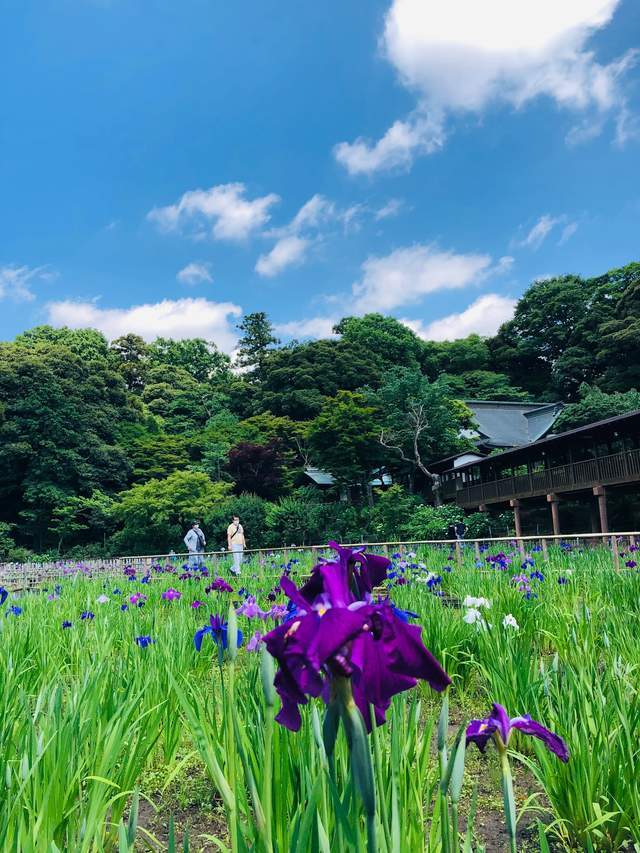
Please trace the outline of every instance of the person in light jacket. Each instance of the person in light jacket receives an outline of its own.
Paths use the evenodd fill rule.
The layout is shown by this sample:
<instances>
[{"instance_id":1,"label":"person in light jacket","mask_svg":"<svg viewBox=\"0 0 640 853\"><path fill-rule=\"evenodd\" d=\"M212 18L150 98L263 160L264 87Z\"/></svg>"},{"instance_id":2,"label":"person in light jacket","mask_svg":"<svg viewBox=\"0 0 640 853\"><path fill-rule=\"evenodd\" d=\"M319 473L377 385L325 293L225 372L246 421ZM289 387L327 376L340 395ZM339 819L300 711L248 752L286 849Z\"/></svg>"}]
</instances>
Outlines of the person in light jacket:
<instances>
[{"instance_id":1,"label":"person in light jacket","mask_svg":"<svg viewBox=\"0 0 640 853\"><path fill-rule=\"evenodd\" d=\"M189 554L189 562L191 566L198 567L203 564L201 554L205 551L206 541L204 534L200 528L198 522L194 521L184 538Z\"/></svg>"},{"instance_id":2,"label":"person in light jacket","mask_svg":"<svg viewBox=\"0 0 640 853\"><path fill-rule=\"evenodd\" d=\"M242 562L244 548L246 547L246 542L244 534L244 530L237 515L234 515L227 529L227 537L228 547L233 555L233 566L230 568L232 573L239 576Z\"/></svg>"}]
</instances>

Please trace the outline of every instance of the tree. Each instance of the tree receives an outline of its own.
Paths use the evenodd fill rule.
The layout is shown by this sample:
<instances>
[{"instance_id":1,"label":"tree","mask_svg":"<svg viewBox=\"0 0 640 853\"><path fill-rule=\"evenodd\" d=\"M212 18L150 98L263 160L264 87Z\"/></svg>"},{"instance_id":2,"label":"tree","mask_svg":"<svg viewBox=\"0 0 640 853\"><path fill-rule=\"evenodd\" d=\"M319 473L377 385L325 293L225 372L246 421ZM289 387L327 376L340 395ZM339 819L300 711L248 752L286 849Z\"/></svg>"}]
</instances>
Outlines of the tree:
<instances>
[{"instance_id":1,"label":"tree","mask_svg":"<svg viewBox=\"0 0 640 853\"><path fill-rule=\"evenodd\" d=\"M177 471L163 479L136 485L127 491L120 493L118 502L114 508L114 515L122 525L122 530L114 536L117 545L138 551L175 548L180 546L186 528L193 520L202 518L213 512L226 499L231 488L229 484L213 482L207 475L201 472Z\"/></svg>"},{"instance_id":2,"label":"tree","mask_svg":"<svg viewBox=\"0 0 640 853\"><path fill-rule=\"evenodd\" d=\"M62 346L81 358L86 362L106 359L108 355L108 345L105 336L100 332L94 329L71 329L66 327L56 328L46 325L40 325L15 336L15 344L24 346L37 347L44 345Z\"/></svg>"},{"instance_id":3,"label":"tree","mask_svg":"<svg viewBox=\"0 0 640 853\"><path fill-rule=\"evenodd\" d=\"M385 371L375 352L362 345L340 340L319 340L308 343L288 346L270 353L263 366L261 386L257 401L260 411L266 410L298 420L311 420L319 413L327 397L334 397L340 390L355 391L366 385L377 387Z\"/></svg>"},{"instance_id":4,"label":"tree","mask_svg":"<svg viewBox=\"0 0 640 853\"><path fill-rule=\"evenodd\" d=\"M86 359L63 344L39 341L28 346L20 344L0 344L0 408L5 413L0 425L0 500L2 519L11 523L22 520L17 530L19 536L28 536L40 551L47 543L47 532L53 511L71 495L89 495L97 488L109 493L126 487L131 466L118 442L119 430L124 423L136 421L140 414L130 405L122 378L111 369L107 359L97 358Z\"/></svg>"},{"instance_id":5,"label":"tree","mask_svg":"<svg viewBox=\"0 0 640 853\"><path fill-rule=\"evenodd\" d=\"M237 494L245 492L252 493L267 499L272 499L280 493L283 473L283 460L278 440L274 440L263 444L255 444L248 442L240 442L229 451L227 469L235 484L235 490Z\"/></svg>"},{"instance_id":6,"label":"tree","mask_svg":"<svg viewBox=\"0 0 640 853\"><path fill-rule=\"evenodd\" d=\"M451 399L449 388L443 379L431 382L417 370L397 368L390 372L385 383L375 392L370 394L370 399L384 415L378 437L380 445L389 451L389 463L399 470L420 471L429 482L438 484L427 464L429 460L445 457L468 446L468 442L460 438L461 429L469 424L470 413L468 409Z\"/></svg>"},{"instance_id":7,"label":"tree","mask_svg":"<svg viewBox=\"0 0 640 853\"><path fill-rule=\"evenodd\" d=\"M190 375L197 383L224 382L230 377L230 360L227 355L219 351L214 343L198 338L176 340L159 337L155 339L149 348L149 354L152 364L180 369Z\"/></svg>"},{"instance_id":8,"label":"tree","mask_svg":"<svg viewBox=\"0 0 640 853\"><path fill-rule=\"evenodd\" d=\"M380 465L383 458L378 439L381 423L379 412L375 406L370 405L365 394L339 390L336 396L325 401L319 414L309 426L309 446L314 458L319 466L332 474L336 481L344 485L359 484L366 488L374 472Z\"/></svg>"},{"instance_id":9,"label":"tree","mask_svg":"<svg viewBox=\"0 0 640 853\"><path fill-rule=\"evenodd\" d=\"M122 376L129 391L139 394L144 388L149 362L149 346L140 336L133 334L127 334L112 341L109 347L110 356L115 367Z\"/></svg>"},{"instance_id":10,"label":"tree","mask_svg":"<svg viewBox=\"0 0 640 853\"><path fill-rule=\"evenodd\" d=\"M363 350L369 350L373 361L379 362L382 369L395 366L420 367L424 356L425 345L415 333L404 324L394 318L372 313L361 317L344 317L335 327L334 331L341 336L344 344Z\"/></svg>"},{"instance_id":11,"label":"tree","mask_svg":"<svg viewBox=\"0 0 640 853\"><path fill-rule=\"evenodd\" d=\"M563 409L554 425L554 431L559 432L568 430L636 410L640 410L640 393L634 389L623 393L617 392L609 394L597 388L583 384L580 389L580 400L570 404Z\"/></svg>"},{"instance_id":12,"label":"tree","mask_svg":"<svg viewBox=\"0 0 640 853\"><path fill-rule=\"evenodd\" d=\"M445 380L452 394L466 399L485 400L528 400L531 396L526 392L513 386L506 374L485 370L471 370L456 376L445 373L441 374L441 378Z\"/></svg>"},{"instance_id":13,"label":"tree","mask_svg":"<svg viewBox=\"0 0 640 853\"><path fill-rule=\"evenodd\" d=\"M238 344L236 361L239 366L246 369L258 379L262 376L265 359L274 346L281 342L274 336L273 327L265 312L255 312L246 315L237 327L242 334Z\"/></svg>"}]
</instances>

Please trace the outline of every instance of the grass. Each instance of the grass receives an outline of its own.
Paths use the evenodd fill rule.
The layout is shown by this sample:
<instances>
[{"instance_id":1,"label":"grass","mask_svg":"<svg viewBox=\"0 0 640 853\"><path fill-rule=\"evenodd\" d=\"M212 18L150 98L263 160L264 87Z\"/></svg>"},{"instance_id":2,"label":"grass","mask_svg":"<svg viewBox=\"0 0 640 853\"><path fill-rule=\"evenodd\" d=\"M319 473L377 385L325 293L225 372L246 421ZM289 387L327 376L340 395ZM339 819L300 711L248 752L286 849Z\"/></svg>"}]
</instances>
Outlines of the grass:
<instances>
[{"instance_id":1,"label":"grass","mask_svg":"<svg viewBox=\"0 0 640 853\"><path fill-rule=\"evenodd\" d=\"M320 729L324 705L314 701L305 709L302 730L295 734L273 725L274 708L265 699L261 678L261 656L240 649L236 661L219 661L215 645L206 637L200 655L193 648L193 634L215 612L227 619L229 606L250 592L265 610L284 596L274 591L284 564L281 555L246 564L233 593L205 592L207 579L182 576L182 567L152 571L148 579L73 573L54 585L6 600L0 622L0 836L7 851L169 849L186 827L192 849L274 850L364 850L366 820L354 790L347 744L339 735L331 774ZM523 570L521 555L509 551L497 568L465 547L461 566L445 549L432 547L394 558L389 593L397 606L417 613L425 644L452 675L448 752L453 753L456 728L472 717L485 716L495 700L513 715L527 713L565 738L572 756L564 766L538 742L520 737L510 743L519 819L519 849L618 850L640 844L640 646L637 629L640 606L640 579L625 543L620 543L622 571L615 571L609 550L550 547L548 562L539 551L531 553ZM380 851L441 850L448 842L443 826L457 810L450 787L442 804L436 734L442 699L421 685L393 701L386 726L373 732L371 744L378 807L374 826ZM507 840L502 827L499 760L491 745L484 756L469 748L461 784L459 849L496 850ZM475 625L465 621L467 595L491 600ZM308 559L290 552L292 577L302 580L311 569ZM245 640L266 624L238 616ZM512 578L524 572L544 575L529 579L529 597ZM161 594L170 587L180 590L180 600L164 601ZM129 821L135 791L140 794L138 819ZM467 818L475 798L476 816L467 839ZM140 608L129 600L136 592L147 597ZM502 625L506 615L513 616L519 628ZM136 637L152 638L146 649L136 643Z\"/></svg>"}]
</instances>

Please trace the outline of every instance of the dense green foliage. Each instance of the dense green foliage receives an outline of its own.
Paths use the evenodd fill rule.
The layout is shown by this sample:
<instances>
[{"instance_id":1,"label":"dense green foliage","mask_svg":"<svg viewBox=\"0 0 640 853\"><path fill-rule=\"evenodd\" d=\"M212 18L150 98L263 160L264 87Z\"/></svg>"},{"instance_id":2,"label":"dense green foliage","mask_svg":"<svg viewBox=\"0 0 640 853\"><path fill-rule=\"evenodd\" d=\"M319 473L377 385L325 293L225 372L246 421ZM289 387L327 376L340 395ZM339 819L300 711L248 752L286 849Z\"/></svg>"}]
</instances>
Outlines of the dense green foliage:
<instances>
[{"instance_id":1,"label":"dense green foliage","mask_svg":"<svg viewBox=\"0 0 640 853\"><path fill-rule=\"evenodd\" d=\"M109 342L98 331L37 327L0 346L0 549L20 559L28 553L112 553L118 549L166 551L180 546L183 525L193 513L215 526L208 533L212 547L223 544L223 515L242 505L260 507L247 529L250 546L319 541L333 534L350 541L394 534L377 519L373 487L385 471L417 502L413 514L423 517L430 494L429 463L467 447L459 432L472 424L464 399L562 400L568 404L557 427L569 428L638 408L640 367L640 264L636 263L591 279L568 275L533 283L518 303L514 316L492 339L473 335L454 341L424 341L396 319L375 314L341 319L331 339L280 346L265 313L248 314L241 322L236 371L228 357L204 340L173 341L161 337L149 344L132 333ZM335 486L320 491L304 472L310 466L332 473ZM182 486L162 512L152 507L167 500L178 482L192 485L195 499L182 504ZM146 516L126 509L147 501ZM433 530L427 521L415 529Z\"/></svg>"}]
</instances>

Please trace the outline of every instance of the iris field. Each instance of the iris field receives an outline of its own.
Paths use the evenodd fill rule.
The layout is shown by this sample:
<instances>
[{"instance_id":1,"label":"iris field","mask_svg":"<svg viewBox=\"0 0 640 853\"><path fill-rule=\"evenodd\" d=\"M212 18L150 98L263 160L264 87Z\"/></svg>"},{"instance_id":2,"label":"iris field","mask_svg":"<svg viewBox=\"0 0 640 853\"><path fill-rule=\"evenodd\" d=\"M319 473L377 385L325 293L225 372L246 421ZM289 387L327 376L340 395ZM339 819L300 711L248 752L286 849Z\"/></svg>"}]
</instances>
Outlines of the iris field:
<instances>
[{"instance_id":1,"label":"iris field","mask_svg":"<svg viewBox=\"0 0 640 853\"><path fill-rule=\"evenodd\" d=\"M444 545L385 557L327 549L323 565L315 572L307 555L284 562L281 553L244 564L241 578L164 563L108 576L68 565L60 580L28 592L3 591L0 651L0 835L3 851L219 850L242 851L391 851L640 850L640 584L635 547L620 541L619 571L606 548L550 547L549 553L483 550L480 559L465 545L461 565Z\"/></svg>"}]
</instances>

